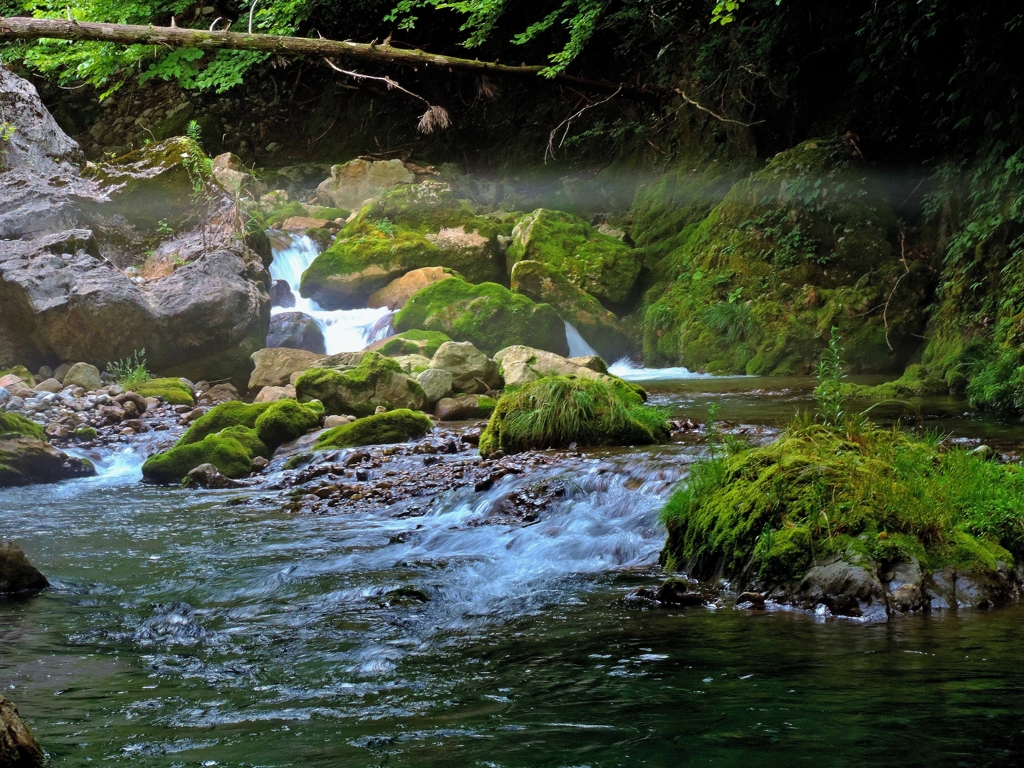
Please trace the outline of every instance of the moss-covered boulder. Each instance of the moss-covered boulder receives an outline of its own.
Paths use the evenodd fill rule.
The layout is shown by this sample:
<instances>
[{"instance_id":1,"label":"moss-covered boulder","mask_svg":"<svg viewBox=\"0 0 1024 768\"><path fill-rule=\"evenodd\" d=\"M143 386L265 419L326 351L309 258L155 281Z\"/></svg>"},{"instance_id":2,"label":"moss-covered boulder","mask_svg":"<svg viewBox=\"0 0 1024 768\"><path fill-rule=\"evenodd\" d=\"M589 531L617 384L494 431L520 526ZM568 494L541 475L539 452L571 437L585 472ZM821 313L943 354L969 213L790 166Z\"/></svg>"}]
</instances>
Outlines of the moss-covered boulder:
<instances>
[{"instance_id":1,"label":"moss-covered boulder","mask_svg":"<svg viewBox=\"0 0 1024 768\"><path fill-rule=\"evenodd\" d=\"M70 457L52 446L46 441L43 427L17 414L0 412L0 488L50 482L96 474L93 465L87 460Z\"/></svg>"},{"instance_id":2,"label":"moss-covered boulder","mask_svg":"<svg viewBox=\"0 0 1024 768\"><path fill-rule=\"evenodd\" d=\"M919 344L929 289L927 270L920 261L905 261L895 246L896 218L883 193L867 182L859 157L847 143L838 141L809 141L776 156L765 168L733 186L728 195L654 271L654 285L645 296L642 312L645 360L649 364L674 364L721 373L780 374L809 372L827 342L830 328L837 325L843 337L848 360L855 372L899 370Z\"/></svg>"},{"instance_id":3,"label":"moss-covered boulder","mask_svg":"<svg viewBox=\"0 0 1024 768\"><path fill-rule=\"evenodd\" d=\"M427 331L416 329L412 329L393 336L388 337L369 346L368 350L377 352L388 357L396 357L415 354L431 358L442 344L452 340L446 334L436 331Z\"/></svg>"},{"instance_id":4,"label":"moss-covered boulder","mask_svg":"<svg viewBox=\"0 0 1024 768\"><path fill-rule=\"evenodd\" d=\"M390 409L423 409L426 400L424 392L418 383L404 372L400 365L393 360L375 352L366 352L357 366L346 370L338 370L330 368L310 368L298 378L295 385L298 398L301 403L313 399L321 401L329 415L370 416L379 405Z\"/></svg>"},{"instance_id":5,"label":"moss-covered boulder","mask_svg":"<svg viewBox=\"0 0 1024 768\"><path fill-rule=\"evenodd\" d=\"M568 354L564 322L550 305L538 304L495 283L472 284L460 278L454 277L429 286L417 293L395 317L394 326L400 333L416 329L442 332L454 340L471 342L484 353L491 354L504 347L514 344L524 344L562 354Z\"/></svg>"},{"instance_id":6,"label":"moss-covered boulder","mask_svg":"<svg viewBox=\"0 0 1024 768\"><path fill-rule=\"evenodd\" d=\"M836 614L882 618L892 613L933 608L998 604L1016 592L1012 566L1024 552L1024 477L1020 466L995 464L961 449L943 449L896 431L868 427L836 429L815 425L792 428L771 445L726 452L694 466L683 488L672 497L661 513L669 535L662 558L668 567L704 581L726 577L735 591L756 590L812 610L823 605Z\"/></svg>"},{"instance_id":7,"label":"moss-covered boulder","mask_svg":"<svg viewBox=\"0 0 1024 768\"><path fill-rule=\"evenodd\" d=\"M192 390L178 378L157 378L148 380L134 387L134 391L142 397L154 397L159 398L172 405L194 405L195 401Z\"/></svg>"},{"instance_id":8,"label":"moss-covered boulder","mask_svg":"<svg viewBox=\"0 0 1024 768\"><path fill-rule=\"evenodd\" d=\"M372 308L386 308L392 310L401 309L416 292L434 283L452 276L453 271L444 267L435 266L411 270L370 295L366 305Z\"/></svg>"},{"instance_id":9,"label":"moss-covered boulder","mask_svg":"<svg viewBox=\"0 0 1024 768\"><path fill-rule=\"evenodd\" d=\"M480 439L480 454L486 456L499 450L512 453L533 449L562 448L574 443L583 446L651 444L668 440L669 428L666 418L660 410L645 405L642 397L624 382L614 380L610 382L565 376L553 376L532 382L501 397Z\"/></svg>"},{"instance_id":10,"label":"moss-covered boulder","mask_svg":"<svg viewBox=\"0 0 1024 768\"><path fill-rule=\"evenodd\" d=\"M327 430L319 436L315 445L316 450L340 449L368 445L397 443L420 437L426 434L432 429L433 423L425 414L407 409L398 409L384 413L367 416L346 424Z\"/></svg>"},{"instance_id":11,"label":"moss-covered boulder","mask_svg":"<svg viewBox=\"0 0 1024 768\"><path fill-rule=\"evenodd\" d=\"M223 402L195 421L171 449L147 459L142 468L144 479L159 483L179 483L193 469L203 464L213 464L226 478L237 478L250 474L254 457L270 458L277 447L307 433L321 422L324 414L322 406L317 402L300 404L293 400L280 400L273 402L248 404L238 401Z\"/></svg>"},{"instance_id":12,"label":"moss-covered boulder","mask_svg":"<svg viewBox=\"0 0 1024 768\"><path fill-rule=\"evenodd\" d=\"M332 246L318 256L302 276L300 294L331 310L366 307L371 295L412 270L438 266L453 270L474 282L502 279L505 266L497 247L498 224L493 220L476 216L468 206L454 198L444 185L416 185L398 189L363 210L339 234Z\"/></svg>"},{"instance_id":13,"label":"moss-covered boulder","mask_svg":"<svg viewBox=\"0 0 1024 768\"><path fill-rule=\"evenodd\" d=\"M612 362L632 353L635 349L618 318L593 297L573 284L558 268L534 260L523 260L514 265L511 274L511 287L514 292L522 294L536 302L550 304L564 320L574 326L583 338L602 356Z\"/></svg>"},{"instance_id":14,"label":"moss-covered boulder","mask_svg":"<svg viewBox=\"0 0 1024 768\"><path fill-rule=\"evenodd\" d=\"M524 260L538 261L561 270L568 280L583 291L608 304L621 305L630 298L641 269L642 254L618 239L601 233L582 219L567 213L545 209L538 209L520 219L513 230L513 240L506 252L506 262L510 273L517 263Z\"/></svg>"}]
</instances>

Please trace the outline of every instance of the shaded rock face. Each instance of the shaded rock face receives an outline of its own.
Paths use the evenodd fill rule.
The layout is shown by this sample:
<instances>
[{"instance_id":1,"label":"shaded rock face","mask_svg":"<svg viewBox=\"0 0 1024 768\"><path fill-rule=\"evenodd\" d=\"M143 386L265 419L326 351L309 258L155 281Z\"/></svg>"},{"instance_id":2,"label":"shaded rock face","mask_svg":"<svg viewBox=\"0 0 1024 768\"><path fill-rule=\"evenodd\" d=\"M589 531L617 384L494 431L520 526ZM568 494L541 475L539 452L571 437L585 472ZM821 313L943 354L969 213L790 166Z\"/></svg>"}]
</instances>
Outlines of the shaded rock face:
<instances>
[{"instance_id":1,"label":"shaded rock face","mask_svg":"<svg viewBox=\"0 0 1024 768\"><path fill-rule=\"evenodd\" d=\"M296 300L288 283L284 280L277 279L272 282L271 292L271 302L273 307L291 308L295 306Z\"/></svg>"},{"instance_id":2,"label":"shaded rock face","mask_svg":"<svg viewBox=\"0 0 1024 768\"><path fill-rule=\"evenodd\" d=\"M96 470L89 461L71 457L39 438L26 436L0 436L0 488L58 481L78 477L94 475Z\"/></svg>"},{"instance_id":3,"label":"shaded rock face","mask_svg":"<svg viewBox=\"0 0 1024 768\"><path fill-rule=\"evenodd\" d=\"M199 379L246 378L251 368L249 355L263 346L269 324L269 278L261 257L246 245L226 211L231 201L212 186L204 202L198 205L191 198L191 181L185 162L192 146L177 138L139 150L114 163L87 167L84 178L75 165L81 156L76 146L52 121L31 86L5 70L0 70L0 98L17 100L16 135L23 141L0 172L0 315L0 368L16 363L56 365L60 360L87 360L101 367L145 347L149 369ZM118 266L141 262L148 253L186 263L162 278L132 280ZM165 235L164 228L178 224L195 229Z\"/></svg>"},{"instance_id":4,"label":"shaded rock face","mask_svg":"<svg viewBox=\"0 0 1024 768\"><path fill-rule=\"evenodd\" d=\"M42 590L48 587L49 583L43 574L32 565L21 548L12 542L0 543L0 594L15 594ZM0 765L7 765L1 761Z\"/></svg>"},{"instance_id":5,"label":"shaded rock face","mask_svg":"<svg viewBox=\"0 0 1024 768\"><path fill-rule=\"evenodd\" d=\"M266 344L268 348L282 347L304 350L320 354L326 354L325 340L323 334L315 320L306 314L299 312L291 312L272 315Z\"/></svg>"},{"instance_id":6,"label":"shaded rock face","mask_svg":"<svg viewBox=\"0 0 1024 768\"><path fill-rule=\"evenodd\" d=\"M0 696L0 766L7 768L42 768L45 757L42 749L28 728L21 719L17 709L11 702Z\"/></svg>"}]
</instances>

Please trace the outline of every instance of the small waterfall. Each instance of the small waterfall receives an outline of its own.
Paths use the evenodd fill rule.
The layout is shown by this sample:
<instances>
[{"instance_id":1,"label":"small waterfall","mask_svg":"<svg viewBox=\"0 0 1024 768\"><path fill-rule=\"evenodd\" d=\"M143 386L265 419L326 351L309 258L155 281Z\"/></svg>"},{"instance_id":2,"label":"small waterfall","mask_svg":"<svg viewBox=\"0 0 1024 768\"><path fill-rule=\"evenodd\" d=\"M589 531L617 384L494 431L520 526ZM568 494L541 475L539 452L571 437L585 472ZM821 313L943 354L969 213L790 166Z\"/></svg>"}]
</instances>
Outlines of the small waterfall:
<instances>
[{"instance_id":1,"label":"small waterfall","mask_svg":"<svg viewBox=\"0 0 1024 768\"><path fill-rule=\"evenodd\" d=\"M273 247L273 260L270 267L271 278L286 281L297 301L293 308L273 307L272 314L298 311L310 316L316 321L324 336L327 354L360 350L380 336L381 328L390 328L390 322L384 322L390 314L388 308L324 311L316 302L299 296L299 286L302 275L319 253L317 246L309 236L274 233L271 239Z\"/></svg>"},{"instance_id":2,"label":"small waterfall","mask_svg":"<svg viewBox=\"0 0 1024 768\"><path fill-rule=\"evenodd\" d=\"M565 321L565 331L569 349L569 357L597 356L597 352L589 345L574 326Z\"/></svg>"},{"instance_id":3,"label":"small waterfall","mask_svg":"<svg viewBox=\"0 0 1024 768\"><path fill-rule=\"evenodd\" d=\"M609 373L625 380L632 381L667 381L683 379L712 378L714 374L694 373L683 367L659 368L646 368L638 366L626 356L609 366Z\"/></svg>"}]
</instances>

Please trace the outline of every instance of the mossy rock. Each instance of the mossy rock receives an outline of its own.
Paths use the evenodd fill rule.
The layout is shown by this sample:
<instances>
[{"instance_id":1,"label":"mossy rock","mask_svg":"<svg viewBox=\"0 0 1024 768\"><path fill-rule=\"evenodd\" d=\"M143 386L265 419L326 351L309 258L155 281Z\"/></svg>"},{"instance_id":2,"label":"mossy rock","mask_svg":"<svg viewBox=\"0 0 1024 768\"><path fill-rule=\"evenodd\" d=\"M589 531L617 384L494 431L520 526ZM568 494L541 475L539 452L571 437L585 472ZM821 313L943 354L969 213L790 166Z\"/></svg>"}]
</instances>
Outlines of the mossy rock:
<instances>
[{"instance_id":1,"label":"mossy rock","mask_svg":"<svg viewBox=\"0 0 1024 768\"><path fill-rule=\"evenodd\" d=\"M191 390L177 378L158 378L149 380L135 387L134 391L142 397L157 397L172 405L195 405L195 400Z\"/></svg>"},{"instance_id":2,"label":"mossy rock","mask_svg":"<svg viewBox=\"0 0 1024 768\"><path fill-rule=\"evenodd\" d=\"M420 437L430 432L433 426L432 420L424 414L407 409L397 409L388 412L367 416L346 424L327 430L317 439L315 450L341 449L369 445L397 443Z\"/></svg>"},{"instance_id":3,"label":"mossy rock","mask_svg":"<svg viewBox=\"0 0 1024 768\"><path fill-rule=\"evenodd\" d=\"M393 360L375 352L366 352L356 367L341 371L329 368L312 368L304 372L296 381L296 393L300 403L315 399L321 401L327 414L342 415L367 416L373 414L378 405L390 409L421 409L425 404L425 393L417 382L404 373L400 365Z\"/></svg>"},{"instance_id":4,"label":"mossy rock","mask_svg":"<svg viewBox=\"0 0 1024 768\"><path fill-rule=\"evenodd\" d=\"M277 228L287 220L294 217L317 218L310 215L306 206L296 201L289 201L283 205L267 213L265 219L266 223L269 228Z\"/></svg>"},{"instance_id":5,"label":"mossy rock","mask_svg":"<svg viewBox=\"0 0 1024 768\"><path fill-rule=\"evenodd\" d=\"M255 419L255 432L265 444L276 447L302 436L319 424L323 415L323 409L312 408L289 399L275 402Z\"/></svg>"},{"instance_id":6,"label":"mossy rock","mask_svg":"<svg viewBox=\"0 0 1024 768\"><path fill-rule=\"evenodd\" d=\"M5 369L0 369L0 378L7 375L12 374L17 376L29 386L33 386L34 378L30 371L24 365L15 365Z\"/></svg>"},{"instance_id":7,"label":"mossy rock","mask_svg":"<svg viewBox=\"0 0 1024 768\"><path fill-rule=\"evenodd\" d=\"M58 481L71 478L95 474L95 469L88 460L71 457L50 445L45 439L43 427L17 414L0 412L0 488Z\"/></svg>"},{"instance_id":8,"label":"mossy rock","mask_svg":"<svg viewBox=\"0 0 1024 768\"><path fill-rule=\"evenodd\" d=\"M347 309L364 307L372 293L414 269L439 266L455 270L470 280L479 282L504 279L504 263L497 251L497 225L491 220L476 216L463 202L450 199L450 192L442 196L447 202L432 201L423 184L398 188L375 203L364 208L338 235L332 246L319 255L302 276L299 293L329 309Z\"/></svg>"},{"instance_id":9,"label":"mossy rock","mask_svg":"<svg viewBox=\"0 0 1024 768\"><path fill-rule=\"evenodd\" d=\"M248 475L252 468L252 460L257 453L250 449L258 446L258 438L251 429L236 426L225 429L222 433L209 434L196 442L178 444L167 451L148 458L142 468L143 477L152 483L180 483L192 469L206 463L213 464L225 477L236 478ZM239 438L239 431L246 429L251 433L244 444Z\"/></svg>"},{"instance_id":10,"label":"mossy rock","mask_svg":"<svg viewBox=\"0 0 1024 768\"><path fill-rule=\"evenodd\" d=\"M511 275L511 289L537 302L550 304L566 322L570 323L591 346L605 359L615 361L632 353L634 348L618 318L595 299L568 280L558 268L533 260L519 261L513 268Z\"/></svg>"},{"instance_id":11,"label":"mossy rock","mask_svg":"<svg viewBox=\"0 0 1024 768\"><path fill-rule=\"evenodd\" d=\"M186 445L199 442L208 436L234 426L243 426L251 429L255 427L257 419L276 403L256 403L248 404L241 401L230 401L216 406L193 422L179 440L177 446Z\"/></svg>"},{"instance_id":12,"label":"mossy rock","mask_svg":"<svg viewBox=\"0 0 1024 768\"><path fill-rule=\"evenodd\" d=\"M45 434L42 426L21 415L9 412L0 412L0 439L7 439L17 437L29 437L45 441Z\"/></svg>"},{"instance_id":13,"label":"mossy rock","mask_svg":"<svg viewBox=\"0 0 1024 768\"><path fill-rule=\"evenodd\" d=\"M491 355L505 347L518 344L540 348L563 355L568 354L564 322L550 305L538 304L495 283L472 284L458 277L452 277L431 285L416 293L394 319L394 328L402 333L416 329L440 332L457 341L469 341L486 354Z\"/></svg>"},{"instance_id":14,"label":"mossy rock","mask_svg":"<svg viewBox=\"0 0 1024 768\"><path fill-rule=\"evenodd\" d=\"M339 219L345 220L351 215L351 211L343 208L332 207L329 207L314 211L311 211L309 215L313 218L328 221L333 221Z\"/></svg>"},{"instance_id":15,"label":"mossy rock","mask_svg":"<svg viewBox=\"0 0 1024 768\"><path fill-rule=\"evenodd\" d=\"M960 574L989 575L998 580L1024 552L1024 479L1020 465L999 465L959 449L941 450L932 442L919 441L899 431L854 425L840 429L814 425L791 427L774 444L726 452L693 466L685 485L673 495L661 513L669 534L662 559L669 568L701 580L729 579L734 589L791 590L815 563L843 562L877 575L902 563L931 572L950 567Z\"/></svg>"},{"instance_id":16,"label":"mossy rock","mask_svg":"<svg viewBox=\"0 0 1024 768\"><path fill-rule=\"evenodd\" d=\"M823 349L833 326L840 328L848 361L855 372L899 371L918 346L931 286L927 268L920 262L903 262L894 246L896 218L884 194L867 182L859 159L846 142L838 141L809 141L775 157L764 169L736 184L722 202L691 231L684 244L663 259L653 271L654 286L645 295L641 312L646 364L673 364L720 373L784 374L809 373Z\"/></svg>"},{"instance_id":17,"label":"mossy rock","mask_svg":"<svg viewBox=\"0 0 1024 768\"><path fill-rule=\"evenodd\" d=\"M428 331L413 329L398 334L385 340L374 350L387 357L396 357L408 355L421 355L431 358L442 344L452 340L446 334L436 331Z\"/></svg>"},{"instance_id":18,"label":"mossy rock","mask_svg":"<svg viewBox=\"0 0 1024 768\"><path fill-rule=\"evenodd\" d=\"M541 379L504 394L500 399L480 439L480 454L486 456L500 450L511 453L534 449L563 448L574 443L581 446L620 445L642 445L663 442L669 438L669 426L664 414L660 410L645 405L643 399L624 382L562 376L554 376Z\"/></svg>"},{"instance_id":19,"label":"mossy rock","mask_svg":"<svg viewBox=\"0 0 1024 768\"><path fill-rule=\"evenodd\" d=\"M946 380L938 376L926 366L921 364L909 365L899 379L874 386L851 384L844 384L842 388L843 395L849 398L879 402L900 400L910 398L948 394L949 388Z\"/></svg>"},{"instance_id":20,"label":"mossy rock","mask_svg":"<svg viewBox=\"0 0 1024 768\"><path fill-rule=\"evenodd\" d=\"M601 233L587 222L571 214L545 209L538 209L520 219L513 230L513 241L506 252L506 262L510 274L516 263L525 260L538 261L560 270L569 281L585 292L608 304L621 305L630 298L641 269L642 254L618 239Z\"/></svg>"}]
</instances>

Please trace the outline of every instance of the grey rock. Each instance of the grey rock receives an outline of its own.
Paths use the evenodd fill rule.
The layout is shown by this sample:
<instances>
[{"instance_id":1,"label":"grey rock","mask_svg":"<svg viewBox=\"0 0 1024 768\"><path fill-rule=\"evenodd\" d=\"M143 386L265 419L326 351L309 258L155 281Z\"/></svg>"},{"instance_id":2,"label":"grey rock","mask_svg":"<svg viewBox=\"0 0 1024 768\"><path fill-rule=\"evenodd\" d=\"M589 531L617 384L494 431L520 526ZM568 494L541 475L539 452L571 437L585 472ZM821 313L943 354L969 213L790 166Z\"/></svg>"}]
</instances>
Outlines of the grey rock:
<instances>
[{"instance_id":1,"label":"grey rock","mask_svg":"<svg viewBox=\"0 0 1024 768\"><path fill-rule=\"evenodd\" d=\"M470 342L452 342L444 342L438 349L430 363L430 368L445 370L452 374L452 387L454 391L470 394L482 393L500 388L502 381L497 363L482 353Z\"/></svg>"},{"instance_id":2,"label":"grey rock","mask_svg":"<svg viewBox=\"0 0 1024 768\"><path fill-rule=\"evenodd\" d=\"M62 388L61 382L54 378L49 378L34 386L37 391L54 393L59 392Z\"/></svg>"},{"instance_id":3,"label":"grey rock","mask_svg":"<svg viewBox=\"0 0 1024 768\"><path fill-rule=\"evenodd\" d=\"M451 372L437 368L429 368L417 375L417 381L423 389L426 396L427 407L432 409L438 401L452 394L454 378Z\"/></svg>"},{"instance_id":4,"label":"grey rock","mask_svg":"<svg viewBox=\"0 0 1024 768\"><path fill-rule=\"evenodd\" d=\"M197 487L214 489L233 488L241 487L243 484L225 476L212 464L204 463L189 471L182 484L187 487Z\"/></svg>"},{"instance_id":5,"label":"grey rock","mask_svg":"<svg viewBox=\"0 0 1024 768\"><path fill-rule=\"evenodd\" d=\"M291 308L295 306L296 300L289 285L285 280L277 279L272 282L271 291L271 303L273 307Z\"/></svg>"},{"instance_id":6,"label":"grey rock","mask_svg":"<svg viewBox=\"0 0 1024 768\"><path fill-rule=\"evenodd\" d=\"M319 354L326 354L325 339L319 326L313 318L301 312L289 312L272 315L266 345L269 348L283 347L304 350Z\"/></svg>"},{"instance_id":7,"label":"grey rock","mask_svg":"<svg viewBox=\"0 0 1024 768\"><path fill-rule=\"evenodd\" d=\"M99 369L97 367L87 363L79 362L72 366L65 376L64 381L64 386L79 386L88 391L97 390L102 386Z\"/></svg>"},{"instance_id":8,"label":"grey rock","mask_svg":"<svg viewBox=\"0 0 1024 768\"><path fill-rule=\"evenodd\" d=\"M400 184L415 182L415 177L404 166L400 160L372 161L357 159L341 165L332 166L330 178L322 182L317 188L317 197L320 203L324 205L352 210L361 208L366 201Z\"/></svg>"},{"instance_id":9,"label":"grey rock","mask_svg":"<svg viewBox=\"0 0 1024 768\"><path fill-rule=\"evenodd\" d=\"M471 420L487 418L492 410L481 402L482 398L476 395L463 395L453 398L443 398L437 402L434 413L440 421L452 421Z\"/></svg>"},{"instance_id":10,"label":"grey rock","mask_svg":"<svg viewBox=\"0 0 1024 768\"><path fill-rule=\"evenodd\" d=\"M884 621L888 616L886 593L884 587L873 570L840 560L811 566L793 594L794 601L806 609L814 610L819 606L825 606L833 615L855 617L873 621Z\"/></svg>"}]
</instances>

